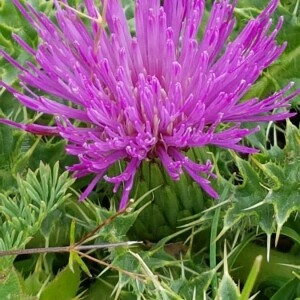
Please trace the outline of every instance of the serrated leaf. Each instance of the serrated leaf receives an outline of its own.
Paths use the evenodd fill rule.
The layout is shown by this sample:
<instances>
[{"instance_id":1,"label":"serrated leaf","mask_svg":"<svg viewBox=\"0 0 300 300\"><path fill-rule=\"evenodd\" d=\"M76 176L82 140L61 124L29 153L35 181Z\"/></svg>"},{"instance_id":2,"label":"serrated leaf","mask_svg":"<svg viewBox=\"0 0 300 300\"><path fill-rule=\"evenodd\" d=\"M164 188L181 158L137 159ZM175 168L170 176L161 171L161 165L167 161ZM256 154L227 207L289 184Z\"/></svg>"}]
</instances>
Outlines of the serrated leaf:
<instances>
[{"instance_id":1,"label":"serrated leaf","mask_svg":"<svg viewBox=\"0 0 300 300\"><path fill-rule=\"evenodd\" d=\"M120 270L118 283L121 288L131 282L135 290L139 290L139 285L127 275L122 273L122 270L126 270L128 272L135 273L139 273L140 271L140 266L138 261L127 251L120 254L115 257L112 263L112 264Z\"/></svg>"},{"instance_id":2,"label":"serrated leaf","mask_svg":"<svg viewBox=\"0 0 300 300\"><path fill-rule=\"evenodd\" d=\"M286 137L286 147L282 150L284 154L284 163L272 162L260 165L261 170L274 181L275 185L269 192L265 199L266 202L272 204L274 208L276 221L278 227L281 228L293 212L299 211L300 207L300 140L300 133L298 128L297 128L289 122L287 122Z\"/></svg>"},{"instance_id":3,"label":"serrated leaf","mask_svg":"<svg viewBox=\"0 0 300 300\"><path fill-rule=\"evenodd\" d=\"M0 273L0 299L6 300L17 299L23 299L22 285L20 281L21 277L17 274L16 270L12 267L9 269L7 269L1 272Z\"/></svg>"},{"instance_id":4,"label":"serrated leaf","mask_svg":"<svg viewBox=\"0 0 300 300\"><path fill-rule=\"evenodd\" d=\"M99 300L99 295L101 295L101 300L109 300L113 299L113 292L117 283L117 282L113 280L110 276L101 276L101 278L97 278L95 283L93 283L87 292L87 299L92 300ZM120 294L119 299L124 300L132 300L136 299L136 295L132 293L125 291L121 291Z\"/></svg>"},{"instance_id":5,"label":"serrated leaf","mask_svg":"<svg viewBox=\"0 0 300 300\"><path fill-rule=\"evenodd\" d=\"M33 296L38 294L38 293L41 289L43 285L43 282L47 280L46 276L42 276L45 275L41 272L36 271L29 275L24 281L24 292L29 295L31 295L28 300Z\"/></svg>"},{"instance_id":6,"label":"serrated leaf","mask_svg":"<svg viewBox=\"0 0 300 300\"><path fill-rule=\"evenodd\" d=\"M177 280L173 282L172 281L171 288L180 296L184 298L182 299L195 299L199 300L204 299L203 296L204 294L207 290L215 273L215 271L209 270L211 271L204 272L199 275L194 277L190 280L186 279L187 278Z\"/></svg>"},{"instance_id":7,"label":"serrated leaf","mask_svg":"<svg viewBox=\"0 0 300 300\"><path fill-rule=\"evenodd\" d=\"M76 295L79 289L80 283L80 270L78 265L74 265L74 273L67 267L58 274L54 279L54 280L49 283L42 292L39 299L42 300L47 300L60 299L69 300L73 299Z\"/></svg>"},{"instance_id":8,"label":"serrated leaf","mask_svg":"<svg viewBox=\"0 0 300 300\"><path fill-rule=\"evenodd\" d=\"M285 136L286 144L283 150L275 146L261 154L253 155L252 164L239 158L235 158L238 167L243 178L243 184L236 187L231 197L232 205L225 213L223 233L238 221L248 216L254 216L251 225L258 226L269 235L274 232L276 223L278 229L277 234L293 212L299 211L300 207L300 130L288 121Z\"/></svg>"},{"instance_id":9,"label":"serrated leaf","mask_svg":"<svg viewBox=\"0 0 300 300\"><path fill-rule=\"evenodd\" d=\"M224 275L219 285L218 291L217 293L216 300L239 300L240 298L240 293L235 283L231 277L230 278L229 274L224 274Z\"/></svg>"},{"instance_id":10,"label":"serrated leaf","mask_svg":"<svg viewBox=\"0 0 300 300\"><path fill-rule=\"evenodd\" d=\"M247 216L256 216L260 220L264 222L269 218L265 216L270 214L267 207L262 208L248 209L263 201L267 193L266 189L260 185L261 180L258 175L252 167L250 163L235 156L236 163L243 177L243 184L239 186L235 187L235 191L230 198L232 201L232 206L225 212L223 231L224 232L230 228L240 220Z\"/></svg>"}]
</instances>

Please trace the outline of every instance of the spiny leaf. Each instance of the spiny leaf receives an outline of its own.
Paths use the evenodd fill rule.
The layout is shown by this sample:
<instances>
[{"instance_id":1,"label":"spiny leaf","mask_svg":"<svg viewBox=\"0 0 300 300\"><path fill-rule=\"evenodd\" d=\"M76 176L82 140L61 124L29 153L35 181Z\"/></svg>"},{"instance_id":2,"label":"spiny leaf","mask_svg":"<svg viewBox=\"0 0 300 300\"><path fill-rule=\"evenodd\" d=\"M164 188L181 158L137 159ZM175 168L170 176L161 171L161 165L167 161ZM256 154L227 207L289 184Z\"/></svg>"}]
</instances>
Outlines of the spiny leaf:
<instances>
[{"instance_id":1,"label":"spiny leaf","mask_svg":"<svg viewBox=\"0 0 300 300\"><path fill-rule=\"evenodd\" d=\"M224 273L221 282L219 283L218 292L217 290L216 300L240 300L240 292L237 286L234 281L229 274L227 256L226 244L224 250L224 256L223 260L224 264Z\"/></svg>"},{"instance_id":2,"label":"spiny leaf","mask_svg":"<svg viewBox=\"0 0 300 300\"><path fill-rule=\"evenodd\" d=\"M195 299L199 300L204 299L203 295L207 290L215 273L215 271L211 270L206 272L202 272L201 274L190 279L185 278L179 279L172 281L171 286L172 290L175 292L184 299ZM193 298L194 294L196 298Z\"/></svg>"},{"instance_id":3,"label":"spiny leaf","mask_svg":"<svg viewBox=\"0 0 300 300\"><path fill-rule=\"evenodd\" d=\"M91 287L87 292L87 298L85 299L94 300L99 300L99 295L101 295L101 300L109 300L114 299L113 292L117 283L112 276L110 276L105 274L98 278L96 279L95 283L91 285ZM128 292L124 290L120 292L119 299L126 300L131 300L136 299L137 294L135 296L132 292Z\"/></svg>"},{"instance_id":4,"label":"spiny leaf","mask_svg":"<svg viewBox=\"0 0 300 300\"><path fill-rule=\"evenodd\" d=\"M49 300L58 299L71 300L77 293L79 288L80 282L80 270L78 265L74 265L74 272L67 267L58 274L53 281L50 282L41 293L40 300Z\"/></svg>"},{"instance_id":5,"label":"spiny leaf","mask_svg":"<svg viewBox=\"0 0 300 300\"><path fill-rule=\"evenodd\" d=\"M7 269L4 271L0 272L0 299L6 300L15 299L24 299L23 294L22 288L21 277L17 274L16 270L12 267L11 269Z\"/></svg>"},{"instance_id":6,"label":"spiny leaf","mask_svg":"<svg viewBox=\"0 0 300 300\"><path fill-rule=\"evenodd\" d=\"M272 204L274 208L276 221L278 228L281 228L293 212L299 211L300 205L300 197L299 199L300 191L300 130L289 122L287 122L286 137L286 146L282 151L284 154L284 161L282 162L275 161L264 164L260 164L260 168L266 176L268 176L274 181L275 185L269 192L265 199L265 202ZM269 160L273 160L272 155Z\"/></svg>"},{"instance_id":7,"label":"spiny leaf","mask_svg":"<svg viewBox=\"0 0 300 300\"><path fill-rule=\"evenodd\" d=\"M242 175L244 180L242 185L236 187L234 192L230 198L232 202L232 206L227 210L224 219L223 233L230 228L240 220L247 216L255 216L261 220L265 220L265 216L259 216L259 212L260 208L257 208L249 210L250 207L252 207L263 200L267 193L266 189L260 185L260 179L255 170L251 167L250 163L235 156L236 163Z\"/></svg>"},{"instance_id":8,"label":"spiny leaf","mask_svg":"<svg viewBox=\"0 0 300 300\"><path fill-rule=\"evenodd\" d=\"M235 156L236 163L240 171L243 178L243 185L235 187L234 192L230 199L232 199L232 205L225 213L223 233L227 230L241 219L250 216L255 216L251 225L253 226L258 225L269 235L274 232L275 225L277 225L277 233L279 234L282 227L292 213L299 211L300 207L300 130L293 125L288 121L285 135L286 145L283 150L276 146L261 154L253 155L252 164Z\"/></svg>"}]
</instances>

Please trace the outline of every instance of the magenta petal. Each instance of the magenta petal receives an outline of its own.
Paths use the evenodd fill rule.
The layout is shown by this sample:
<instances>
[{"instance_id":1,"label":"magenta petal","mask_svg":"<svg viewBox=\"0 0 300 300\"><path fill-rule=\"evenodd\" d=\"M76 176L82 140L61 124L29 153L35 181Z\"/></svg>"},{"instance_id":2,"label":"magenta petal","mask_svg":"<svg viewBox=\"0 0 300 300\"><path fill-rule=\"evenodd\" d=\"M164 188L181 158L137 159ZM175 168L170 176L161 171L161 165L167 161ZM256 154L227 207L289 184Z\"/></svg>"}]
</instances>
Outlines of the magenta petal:
<instances>
[{"instance_id":1,"label":"magenta petal","mask_svg":"<svg viewBox=\"0 0 300 300\"><path fill-rule=\"evenodd\" d=\"M58 128L56 127L46 126L35 124L23 124L12 121L11 120L3 119L0 118L0 123L9 125L19 129L39 135L58 135L59 133Z\"/></svg>"},{"instance_id":2,"label":"magenta petal","mask_svg":"<svg viewBox=\"0 0 300 300\"><path fill-rule=\"evenodd\" d=\"M86 189L81 195L79 199L79 201L81 201L85 200L99 181L105 172L102 173L98 174L97 174L91 182Z\"/></svg>"},{"instance_id":3,"label":"magenta petal","mask_svg":"<svg viewBox=\"0 0 300 300\"><path fill-rule=\"evenodd\" d=\"M15 34L14 38L33 58L23 66L0 48L0 55L20 71L22 92L0 82L23 105L33 110L56 116L57 126L52 127L35 124L21 124L8 120L0 119L2 123L37 134L58 134L67 141L66 152L78 157L79 162L68 169L77 177L95 174L94 178L80 198L85 199L101 178L114 184L114 192L121 186L123 191L119 209L126 207L134 181L135 174L141 163L146 160L159 159L171 178L178 181L184 170L212 197L219 197L210 184L213 166L209 161L204 164L193 162L184 154L188 149L210 145L253 154L257 150L241 145L242 139L260 129L244 129L243 123L281 120L293 115L287 111L292 98L299 94L300 90L290 93L292 83L265 99L243 99L265 68L269 67L284 51L286 44L278 45L275 39L284 21L281 17L274 26L271 18L278 5L279 0L271 0L262 13L248 22L238 35L231 36L235 21L233 14L237 0L224 0L214 1L204 29L202 22L205 6L205 0L164 0L162 7L159 0L137 0L135 7L135 37L131 33L120 0L106 0L106 29L103 28L101 12L93 0L84 1L89 16L83 21L73 9L55 0L56 20L52 20L28 4L23 5L17 0L11 0L39 35L39 46L34 50ZM115 177L109 178L106 173L115 163L126 160L126 169ZM198 32L201 27L203 37L198 40Z\"/></svg>"}]
</instances>

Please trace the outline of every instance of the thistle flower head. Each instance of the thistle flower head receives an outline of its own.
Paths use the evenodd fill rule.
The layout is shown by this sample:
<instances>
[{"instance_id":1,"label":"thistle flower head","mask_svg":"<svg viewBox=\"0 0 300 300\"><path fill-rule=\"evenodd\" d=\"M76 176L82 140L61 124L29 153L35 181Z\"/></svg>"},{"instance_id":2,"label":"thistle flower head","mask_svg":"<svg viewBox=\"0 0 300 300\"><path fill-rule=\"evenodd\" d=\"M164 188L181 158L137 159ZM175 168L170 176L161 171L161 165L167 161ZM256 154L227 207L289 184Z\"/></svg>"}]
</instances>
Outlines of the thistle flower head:
<instances>
[{"instance_id":1,"label":"thistle flower head","mask_svg":"<svg viewBox=\"0 0 300 300\"><path fill-rule=\"evenodd\" d=\"M56 125L52 127L35 124L19 124L2 118L1 122L38 134L58 134L67 140L66 152L79 158L79 162L69 168L77 178L93 173L95 177L80 198L85 198L101 178L115 184L115 192L122 183L123 191L120 207L124 207L127 203L137 169L145 159L159 159L170 176L177 181L184 170L212 197L218 197L210 185L211 163L200 164L189 159L184 153L188 148L212 145L249 153L256 150L239 144L243 137L256 131L241 128L241 123L284 119L290 115L284 110L271 114L274 109L288 107L288 102L295 94L284 96L291 85L263 100L253 98L242 102L241 99L260 75L284 50L285 44L277 45L275 39L283 21L281 17L274 29L270 30L272 24L271 17L279 1L272 0L257 18L251 20L233 41L230 36L235 23L233 11L237 1L224 0L214 1L207 25L201 24L205 4L205 0L164 0L162 6L159 0L137 0L135 6L135 33L130 32L122 6L118 0L104 0L101 13L92 0L85 0L85 7L88 17L83 20L81 13L70 7L65 0L60 3L56 1L56 21L52 22L47 16L36 11L27 3L25 7L17 0L13 0L16 6L36 30L40 39L38 49L34 50L15 34L14 39L34 57L36 63L28 62L26 66L22 66L1 49L1 54L21 71L19 78L26 94L3 84L25 106L36 111L56 116ZM107 171L119 160L126 161L126 168L117 177L107 177ZM34 89L42 90L46 96L35 95ZM204 29L200 40L198 34L200 26Z\"/></svg>"}]
</instances>

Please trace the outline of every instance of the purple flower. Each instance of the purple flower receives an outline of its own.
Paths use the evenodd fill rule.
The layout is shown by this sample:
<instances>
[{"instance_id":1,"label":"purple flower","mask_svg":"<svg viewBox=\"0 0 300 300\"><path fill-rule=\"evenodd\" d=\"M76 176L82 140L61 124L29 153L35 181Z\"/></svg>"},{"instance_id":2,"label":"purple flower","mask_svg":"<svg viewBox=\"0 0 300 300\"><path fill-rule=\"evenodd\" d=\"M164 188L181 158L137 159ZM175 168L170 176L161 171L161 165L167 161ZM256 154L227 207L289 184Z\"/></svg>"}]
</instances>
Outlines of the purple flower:
<instances>
[{"instance_id":1,"label":"purple flower","mask_svg":"<svg viewBox=\"0 0 300 300\"><path fill-rule=\"evenodd\" d=\"M214 1L210 16L201 39L196 38L204 11L205 0L165 0L162 7L159 0L137 0L135 7L135 35L131 34L121 5L118 0L107 0L104 4L105 16L103 20L93 0L84 0L88 16L81 18L82 14L69 7L65 0L63 5L56 2L56 24L43 14L37 12L27 3L25 8L18 0L11 0L36 30L41 40L38 49L34 50L15 34L14 39L35 58L36 63L29 62L23 67L2 50L4 58L21 70L20 80L26 94L2 83L25 106L36 111L56 116L57 125L52 127L35 124L20 124L3 118L0 122L20 128L36 134L58 134L68 141L66 148L67 152L78 157L79 163L68 168L78 177L95 174L94 178L80 198L84 200L101 178L115 184L115 192L122 183L123 191L120 208L124 208L128 200L136 172L143 161L158 158L173 180L178 180L184 169L211 197L219 197L210 185L211 165L209 161L204 165L191 161L185 154L188 148L212 145L248 153L257 151L239 144L242 138L258 130L241 128L241 123L284 119L292 115L285 110L277 110L274 115L269 112L289 106L289 101L297 92L284 96L292 85L261 101L255 98L244 101L240 100L260 75L283 51L286 45L277 45L275 38L283 22L281 17L274 30L270 32L272 23L270 19L279 1L273 0L257 18L249 21L243 30L232 42L229 38L235 23L233 11L237 1L224 0ZM126 169L116 177L106 176L108 169L120 160L126 161ZM50 96L37 96L32 89L38 89Z\"/></svg>"}]
</instances>

